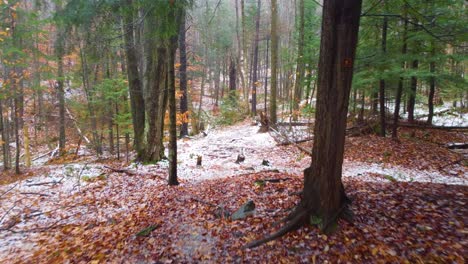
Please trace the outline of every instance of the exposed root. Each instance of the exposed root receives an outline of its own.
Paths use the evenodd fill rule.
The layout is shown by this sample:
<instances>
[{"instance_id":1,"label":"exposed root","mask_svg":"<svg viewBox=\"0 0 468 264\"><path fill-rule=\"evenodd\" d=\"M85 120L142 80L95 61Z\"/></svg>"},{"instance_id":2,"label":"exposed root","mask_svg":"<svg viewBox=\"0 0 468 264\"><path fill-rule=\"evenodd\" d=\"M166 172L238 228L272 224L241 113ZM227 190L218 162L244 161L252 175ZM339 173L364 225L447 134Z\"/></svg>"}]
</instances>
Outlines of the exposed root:
<instances>
[{"instance_id":1,"label":"exposed root","mask_svg":"<svg viewBox=\"0 0 468 264\"><path fill-rule=\"evenodd\" d=\"M254 241L246 245L244 248L254 248L283 236L289 232L294 230L300 227L304 221L305 216L307 215L307 211L304 208L296 210L292 213L296 216L283 227L275 233L262 239Z\"/></svg>"}]
</instances>

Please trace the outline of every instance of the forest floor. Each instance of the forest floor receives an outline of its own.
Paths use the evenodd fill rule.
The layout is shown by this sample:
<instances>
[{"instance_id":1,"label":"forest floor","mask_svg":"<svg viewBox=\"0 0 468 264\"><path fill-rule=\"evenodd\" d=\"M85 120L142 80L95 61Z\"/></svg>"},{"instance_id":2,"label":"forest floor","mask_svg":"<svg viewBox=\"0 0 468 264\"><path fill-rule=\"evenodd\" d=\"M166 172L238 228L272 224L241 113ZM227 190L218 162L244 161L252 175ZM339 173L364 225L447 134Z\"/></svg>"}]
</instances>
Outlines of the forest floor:
<instances>
[{"instance_id":1,"label":"forest floor","mask_svg":"<svg viewBox=\"0 0 468 264\"><path fill-rule=\"evenodd\" d=\"M274 140L275 134L257 133L258 127L246 122L208 132L207 136L179 140L179 175L181 186L167 187L167 161L153 165L127 164L111 159L99 159L86 154L36 165L24 173L23 178L9 181L0 186L0 259L2 263L125 262L129 263L209 262L305 262L309 263L338 262L447 262L464 263L468 246L468 166L466 154L449 151L444 145L451 142L468 142L468 134L431 130L400 129L400 141L370 135L347 138L343 172L346 191L353 201L354 223L340 223L340 229L332 236L321 235L315 227L305 227L255 249L242 249L249 242L262 237L279 229L274 223L285 217L301 198L293 193L302 189L302 170L310 166L310 158L293 145L280 145ZM255 215L236 221L215 216L219 208L233 212L250 199L256 203ZM203 157L202 166L196 166L197 154ZM245 162L235 162L239 154L245 155ZM311 141L300 145L311 150ZM275 179L279 182L258 182L266 179Z\"/></svg>"}]
</instances>

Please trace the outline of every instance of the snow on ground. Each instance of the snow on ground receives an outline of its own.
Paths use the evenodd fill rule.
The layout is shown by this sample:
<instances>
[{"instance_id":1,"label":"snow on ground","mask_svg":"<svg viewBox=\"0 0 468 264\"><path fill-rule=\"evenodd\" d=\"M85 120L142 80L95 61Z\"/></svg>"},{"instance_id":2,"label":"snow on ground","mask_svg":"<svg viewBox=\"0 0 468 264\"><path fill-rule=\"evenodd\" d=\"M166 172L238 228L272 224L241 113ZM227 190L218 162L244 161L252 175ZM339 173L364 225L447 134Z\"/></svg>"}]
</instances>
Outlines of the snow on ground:
<instances>
[{"instance_id":1,"label":"snow on ground","mask_svg":"<svg viewBox=\"0 0 468 264\"><path fill-rule=\"evenodd\" d=\"M386 182L395 180L402 182L419 182L434 183L456 185L468 185L468 174L466 173L460 176L456 175L456 172L449 172L446 174L437 171L421 170L416 170L410 169L400 166L382 164L344 161L343 170L343 177L358 177L364 181L368 181L372 182L381 181Z\"/></svg>"},{"instance_id":2,"label":"snow on ground","mask_svg":"<svg viewBox=\"0 0 468 264\"><path fill-rule=\"evenodd\" d=\"M69 224L90 221L111 221L113 216L133 212L145 204L153 188L167 182L152 175L165 175L168 165L167 161L152 165L131 164L128 169L141 175L136 176L112 173L100 164L93 163L89 158L76 164L54 165L36 164L38 176L7 185L0 186L0 260L20 251L24 252L38 245L37 231L46 230L58 224ZM210 131L207 136L180 140L178 144L178 174L182 184L193 183L262 171L276 169L282 172L301 174L304 169L310 165L310 158L300 152L293 146L279 146L269 133L257 133L259 128L247 121L237 125ZM371 163L344 161L343 172L344 177L358 177L365 181L393 181L441 183L446 184L468 185L468 174L456 175L450 171L446 172L414 170L400 166ZM245 161L238 164L236 160L239 154L245 155ZM203 156L202 166L196 166L197 155ZM269 166L262 165L263 160L269 160ZM11 225L14 232L9 231Z\"/></svg>"},{"instance_id":3,"label":"snow on ground","mask_svg":"<svg viewBox=\"0 0 468 264\"><path fill-rule=\"evenodd\" d=\"M459 126L468 127L468 113L461 113L455 112L451 104L446 102L444 105L434 107L433 125L438 126ZM429 112L427 106L422 105L416 103L414 113L416 119L422 121L427 121L427 116ZM406 111L403 115L402 113L400 117L407 118L408 114ZM391 108L395 108L392 105Z\"/></svg>"}]
</instances>

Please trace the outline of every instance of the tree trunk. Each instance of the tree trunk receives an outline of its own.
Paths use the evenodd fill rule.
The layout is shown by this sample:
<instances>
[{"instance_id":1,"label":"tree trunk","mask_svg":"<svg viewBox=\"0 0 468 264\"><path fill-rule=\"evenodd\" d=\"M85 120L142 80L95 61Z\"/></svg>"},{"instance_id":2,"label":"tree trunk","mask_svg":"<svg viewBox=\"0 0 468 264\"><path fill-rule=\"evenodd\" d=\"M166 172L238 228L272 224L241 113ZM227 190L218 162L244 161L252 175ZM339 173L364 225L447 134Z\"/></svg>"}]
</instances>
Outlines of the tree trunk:
<instances>
[{"instance_id":1,"label":"tree trunk","mask_svg":"<svg viewBox=\"0 0 468 264\"><path fill-rule=\"evenodd\" d=\"M268 87L268 78L269 60L269 38L268 36L266 40L266 44L265 61L266 59L265 68L264 93L264 113L266 116L268 111L267 107L267 103Z\"/></svg>"},{"instance_id":2,"label":"tree trunk","mask_svg":"<svg viewBox=\"0 0 468 264\"><path fill-rule=\"evenodd\" d=\"M300 203L292 213L286 218L289 222L278 232L264 239L251 243L247 247L254 247L283 235L289 231L297 228L306 223L316 224L326 233L331 232L336 225L339 217L346 217L345 213L349 212L347 206L348 202L341 179L348 106L353 74L353 67L357 43L361 8L361 0L324 0L323 13L318 80L317 105L316 119L314 131L314 144L312 152L312 165L304 171L304 182L303 197Z\"/></svg>"},{"instance_id":3,"label":"tree trunk","mask_svg":"<svg viewBox=\"0 0 468 264\"><path fill-rule=\"evenodd\" d=\"M256 106L257 108L257 96L258 74L258 61L259 37L260 23L261 5L261 1L259 0L257 2L257 11L255 28L256 26L255 34L254 51L252 73L252 97L251 101L252 116L256 116L257 111Z\"/></svg>"},{"instance_id":4,"label":"tree trunk","mask_svg":"<svg viewBox=\"0 0 468 264\"><path fill-rule=\"evenodd\" d=\"M299 114L299 107L302 97L302 89L304 77L305 67L304 49L305 41L305 11L304 0L299 0L299 11L300 15L299 28L299 33L298 50L297 59L296 78L294 88L293 111L293 120L297 121Z\"/></svg>"},{"instance_id":5,"label":"tree trunk","mask_svg":"<svg viewBox=\"0 0 468 264\"><path fill-rule=\"evenodd\" d=\"M59 152L62 156L65 152L66 137L65 132L65 105L64 82L63 62L64 50L64 38L63 33L61 28L59 27L55 50L57 58L58 69L57 74L57 81L56 86L59 104Z\"/></svg>"},{"instance_id":6,"label":"tree trunk","mask_svg":"<svg viewBox=\"0 0 468 264\"><path fill-rule=\"evenodd\" d=\"M10 169L10 159L9 140L8 121L6 117L4 120L3 113L3 101L4 100L0 99L0 129L2 137L2 143L3 159L4 169L5 171Z\"/></svg>"},{"instance_id":7,"label":"tree trunk","mask_svg":"<svg viewBox=\"0 0 468 264\"><path fill-rule=\"evenodd\" d=\"M385 80L382 78L379 83L379 92L380 114L380 136L385 137L386 135L386 120L385 99ZM386 48L387 42L387 38L388 18L384 17L383 21L382 34L382 39L381 46L382 52L385 56L387 48L387 46ZM384 4L385 6L385 1Z\"/></svg>"},{"instance_id":8,"label":"tree trunk","mask_svg":"<svg viewBox=\"0 0 468 264\"><path fill-rule=\"evenodd\" d=\"M177 38L176 40L177 36L175 39L173 38L169 45L173 47L168 48L170 51L168 63L168 78L169 86L168 84L169 94L169 109L170 125L169 132L170 136L169 149L169 173L168 184L172 186L179 185L177 177L177 113L176 100L175 77L175 71L174 67Z\"/></svg>"},{"instance_id":9,"label":"tree trunk","mask_svg":"<svg viewBox=\"0 0 468 264\"><path fill-rule=\"evenodd\" d=\"M131 106L132 120L134 135L134 144L137 155L137 160L142 160L145 152L144 145L145 119L146 119L145 106L143 91L138 65L139 63L135 46L136 45L134 37L135 31L133 26L134 20L134 13L136 13L133 6L133 0L122 0L122 5L129 9L122 10L123 14L123 24L125 51L127 67L127 74L129 85L130 104Z\"/></svg>"},{"instance_id":10,"label":"tree trunk","mask_svg":"<svg viewBox=\"0 0 468 264\"><path fill-rule=\"evenodd\" d=\"M417 77L413 75L411 78L411 83L409 96L407 108L408 114L408 121L413 123L414 119L414 112L416 100L417 86ZM413 60L412 65L412 69L417 71L418 67L418 60Z\"/></svg>"},{"instance_id":11,"label":"tree trunk","mask_svg":"<svg viewBox=\"0 0 468 264\"><path fill-rule=\"evenodd\" d=\"M231 58L231 60L229 70L229 98L230 96L231 100L235 100L236 96L235 92L236 92L237 87L236 86L236 64L233 58Z\"/></svg>"},{"instance_id":12,"label":"tree trunk","mask_svg":"<svg viewBox=\"0 0 468 264\"><path fill-rule=\"evenodd\" d=\"M277 122L277 106L276 102L277 92L277 88L278 80L277 82L278 66L278 58L279 38L278 31L277 33L278 27L278 7L277 0L271 0L271 60L271 77L270 100L270 125L274 126Z\"/></svg>"},{"instance_id":13,"label":"tree trunk","mask_svg":"<svg viewBox=\"0 0 468 264\"><path fill-rule=\"evenodd\" d=\"M300 205L312 216L317 216L321 221L320 226L322 230L327 231L332 229L338 217L343 213L343 209L346 205L347 200L341 179L348 104L353 74L353 65L357 42L361 4L361 0L332 0L324 2L318 81L316 121L314 131L315 138L312 154L312 164L304 173L304 197Z\"/></svg>"},{"instance_id":14,"label":"tree trunk","mask_svg":"<svg viewBox=\"0 0 468 264\"><path fill-rule=\"evenodd\" d=\"M398 130L398 125L400 106L403 87L404 78L400 77L397 89L395 101L395 106L393 120L392 138L395 139L399 136L397 134ZM405 4L404 11L404 24L402 54L405 55L407 51L407 33L408 21L406 17L406 6ZM402 64L402 69L405 69L405 61L403 61Z\"/></svg>"},{"instance_id":15,"label":"tree trunk","mask_svg":"<svg viewBox=\"0 0 468 264\"><path fill-rule=\"evenodd\" d=\"M183 10L181 16L181 23L179 31L179 54L180 66L179 70L180 78L180 90L181 94L180 101L180 114L188 118L183 120L180 128L180 137L188 136L188 119L189 111L188 113L187 80L187 64L186 41L186 12L187 11Z\"/></svg>"}]
</instances>

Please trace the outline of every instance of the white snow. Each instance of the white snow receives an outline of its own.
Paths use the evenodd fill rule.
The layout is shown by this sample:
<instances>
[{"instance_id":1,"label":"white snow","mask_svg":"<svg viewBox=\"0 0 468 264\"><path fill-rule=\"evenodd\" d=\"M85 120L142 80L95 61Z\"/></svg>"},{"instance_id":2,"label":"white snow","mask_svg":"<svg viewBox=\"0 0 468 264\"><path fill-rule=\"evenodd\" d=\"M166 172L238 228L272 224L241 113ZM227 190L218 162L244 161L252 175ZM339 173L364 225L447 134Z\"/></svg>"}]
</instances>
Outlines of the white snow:
<instances>
[{"instance_id":1,"label":"white snow","mask_svg":"<svg viewBox=\"0 0 468 264\"><path fill-rule=\"evenodd\" d=\"M449 173L445 174L437 171L423 170L416 170L405 168L406 167L392 165L371 163L345 161L343 168L343 177L358 177L365 181L376 182L384 181L388 182L390 178L402 182L419 182L434 183L454 185L468 185L468 174L466 173L458 177ZM371 175L375 173L384 177L378 177ZM384 176L390 176L387 178Z\"/></svg>"}]
</instances>

